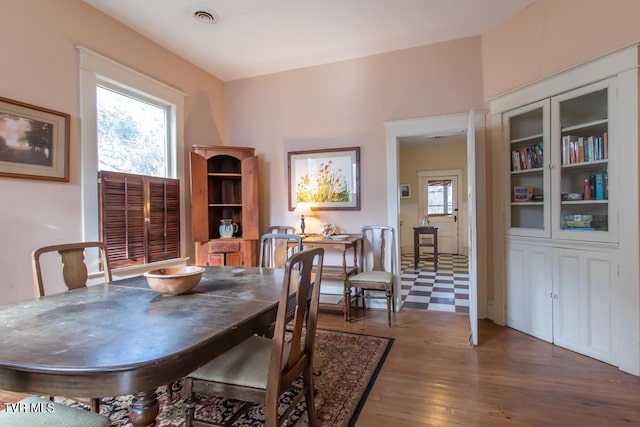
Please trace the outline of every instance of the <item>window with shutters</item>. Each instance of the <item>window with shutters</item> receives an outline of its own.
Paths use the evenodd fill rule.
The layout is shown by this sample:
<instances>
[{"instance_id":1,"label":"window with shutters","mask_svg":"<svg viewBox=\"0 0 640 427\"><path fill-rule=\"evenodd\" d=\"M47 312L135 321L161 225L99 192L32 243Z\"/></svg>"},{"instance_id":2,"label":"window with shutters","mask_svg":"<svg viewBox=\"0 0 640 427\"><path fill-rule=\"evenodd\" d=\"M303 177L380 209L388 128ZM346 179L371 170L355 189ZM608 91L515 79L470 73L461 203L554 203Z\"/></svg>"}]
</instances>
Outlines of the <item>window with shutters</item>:
<instances>
[{"instance_id":1,"label":"window with shutters","mask_svg":"<svg viewBox=\"0 0 640 427\"><path fill-rule=\"evenodd\" d=\"M184 94L166 85L84 48L79 48L81 54L82 138L84 240L99 239L107 245L112 269L158 262L180 258L184 240L184 228L180 226L181 206L180 202L181 184L179 177L184 177L184 170L178 164L178 147L182 146L182 117Z\"/></svg>"}]
</instances>

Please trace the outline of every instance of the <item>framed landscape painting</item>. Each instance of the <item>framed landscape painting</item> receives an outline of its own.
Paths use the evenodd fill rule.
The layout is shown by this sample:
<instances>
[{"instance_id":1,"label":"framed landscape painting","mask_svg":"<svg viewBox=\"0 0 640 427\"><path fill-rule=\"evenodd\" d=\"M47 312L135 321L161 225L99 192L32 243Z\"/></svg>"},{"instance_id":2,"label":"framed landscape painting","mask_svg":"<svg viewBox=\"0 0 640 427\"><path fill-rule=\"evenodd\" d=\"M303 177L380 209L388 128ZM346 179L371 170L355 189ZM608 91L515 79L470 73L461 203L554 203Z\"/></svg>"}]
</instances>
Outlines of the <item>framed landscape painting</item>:
<instances>
[{"instance_id":1,"label":"framed landscape painting","mask_svg":"<svg viewBox=\"0 0 640 427\"><path fill-rule=\"evenodd\" d=\"M68 182L69 130L70 115L13 100L0 97L0 176L58 181Z\"/></svg>"},{"instance_id":2,"label":"framed landscape painting","mask_svg":"<svg viewBox=\"0 0 640 427\"><path fill-rule=\"evenodd\" d=\"M300 151L288 152L288 187L289 210L293 211L299 202L309 203L313 210L360 210L360 180L359 167L360 147L355 147L344 148Z\"/></svg>"}]
</instances>

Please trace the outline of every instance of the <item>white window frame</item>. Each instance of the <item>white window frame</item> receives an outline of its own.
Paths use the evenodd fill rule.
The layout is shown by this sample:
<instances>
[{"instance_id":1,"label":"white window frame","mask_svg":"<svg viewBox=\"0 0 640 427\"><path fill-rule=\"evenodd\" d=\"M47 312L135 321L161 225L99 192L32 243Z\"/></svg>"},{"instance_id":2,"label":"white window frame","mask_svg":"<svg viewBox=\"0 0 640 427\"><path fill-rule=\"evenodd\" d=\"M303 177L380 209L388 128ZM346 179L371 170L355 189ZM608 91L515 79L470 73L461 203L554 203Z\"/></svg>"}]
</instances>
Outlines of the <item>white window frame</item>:
<instances>
[{"instance_id":1,"label":"white window frame","mask_svg":"<svg viewBox=\"0 0 640 427\"><path fill-rule=\"evenodd\" d=\"M81 174L83 221L83 237L85 241L99 240L99 225L97 171L98 164L96 88L99 84L125 89L133 95L138 94L145 98L153 97L157 103L172 106L167 122L170 127L175 122L175 127L168 130L169 137L175 140L175 144L169 144L168 159L168 177L180 179L180 192L182 200L179 217L186 219L184 194L186 195L184 161L184 101L185 93L83 47L76 47L80 53L80 88L81 138L82 143ZM180 228L181 250L182 255L187 254L185 221L181 220ZM148 270L149 264L143 269Z\"/></svg>"}]
</instances>

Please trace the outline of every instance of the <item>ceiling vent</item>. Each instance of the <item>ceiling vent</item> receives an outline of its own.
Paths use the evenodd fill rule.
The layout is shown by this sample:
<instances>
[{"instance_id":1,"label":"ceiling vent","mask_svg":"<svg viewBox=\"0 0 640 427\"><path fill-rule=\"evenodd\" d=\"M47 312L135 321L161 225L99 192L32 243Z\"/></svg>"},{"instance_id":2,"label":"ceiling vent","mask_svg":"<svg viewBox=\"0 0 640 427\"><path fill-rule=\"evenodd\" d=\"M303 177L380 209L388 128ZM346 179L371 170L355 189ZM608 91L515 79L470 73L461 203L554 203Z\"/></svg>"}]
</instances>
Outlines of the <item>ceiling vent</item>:
<instances>
[{"instance_id":1,"label":"ceiling vent","mask_svg":"<svg viewBox=\"0 0 640 427\"><path fill-rule=\"evenodd\" d=\"M193 8L192 15L198 22L206 24L214 24L218 22L220 18L218 14L214 11L210 9L201 7Z\"/></svg>"}]
</instances>

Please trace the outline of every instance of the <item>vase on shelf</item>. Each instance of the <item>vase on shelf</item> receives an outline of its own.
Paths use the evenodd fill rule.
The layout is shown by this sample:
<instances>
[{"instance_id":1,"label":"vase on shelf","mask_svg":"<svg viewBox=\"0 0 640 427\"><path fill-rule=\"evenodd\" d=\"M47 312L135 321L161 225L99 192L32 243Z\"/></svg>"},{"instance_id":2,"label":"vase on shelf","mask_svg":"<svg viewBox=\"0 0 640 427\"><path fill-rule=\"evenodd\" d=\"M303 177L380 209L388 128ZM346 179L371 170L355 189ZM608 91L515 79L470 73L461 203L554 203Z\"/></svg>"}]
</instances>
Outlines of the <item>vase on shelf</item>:
<instances>
[{"instance_id":1,"label":"vase on shelf","mask_svg":"<svg viewBox=\"0 0 640 427\"><path fill-rule=\"evenodd\" d=\"M230 238L234 236L232 235L238 231L238 226L235 222L234 224L232 219L224 219L220 220L221 224L219 227L220 238Z\"/></svg>"}]
</instances>

